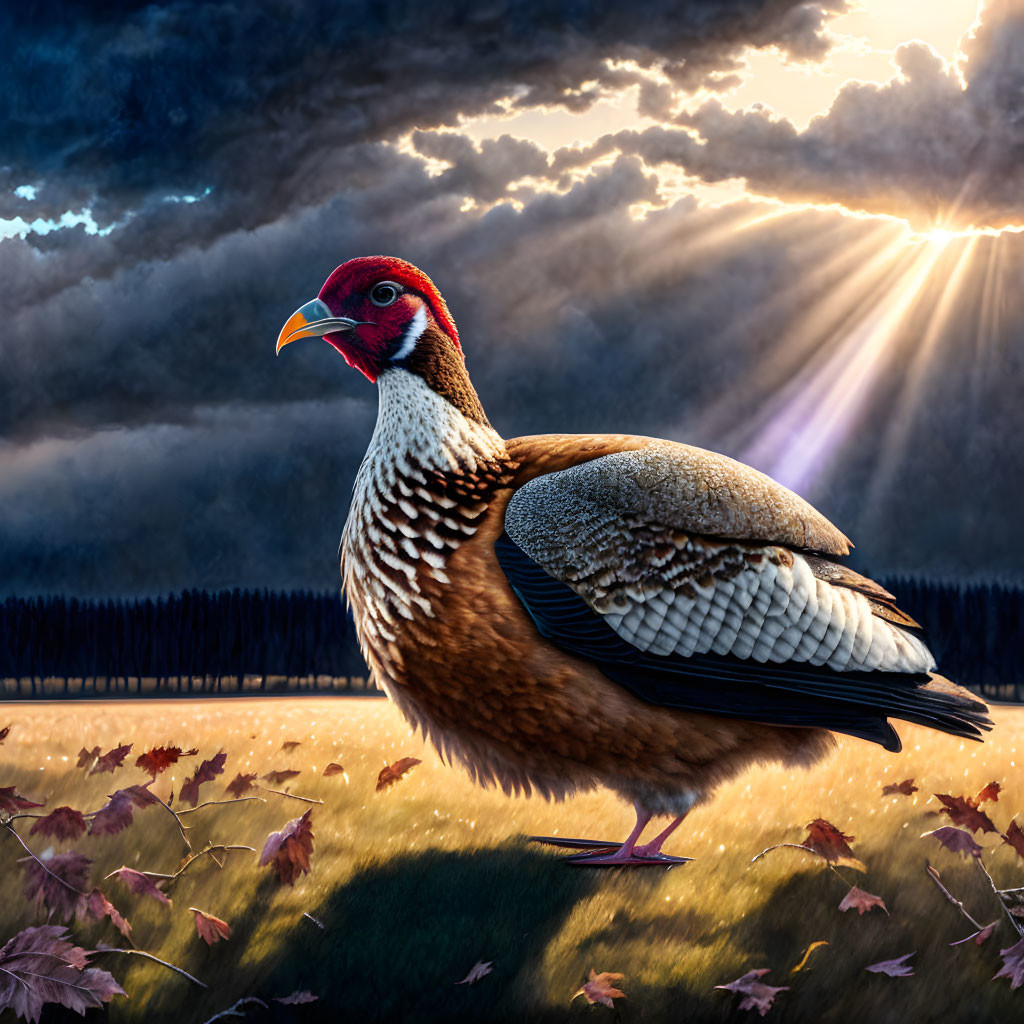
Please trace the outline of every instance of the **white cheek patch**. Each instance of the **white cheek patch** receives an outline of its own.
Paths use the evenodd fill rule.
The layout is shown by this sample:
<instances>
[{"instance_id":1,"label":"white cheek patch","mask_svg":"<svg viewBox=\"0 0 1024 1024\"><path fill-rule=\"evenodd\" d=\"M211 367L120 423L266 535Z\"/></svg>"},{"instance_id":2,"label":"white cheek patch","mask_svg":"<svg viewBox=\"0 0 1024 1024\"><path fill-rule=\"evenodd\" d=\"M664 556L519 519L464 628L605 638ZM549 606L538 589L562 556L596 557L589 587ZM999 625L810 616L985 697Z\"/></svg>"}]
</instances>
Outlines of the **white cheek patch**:
<instances>
[{"instance_id":1,"label":"white cheek patch","mask_svg":"<svg viewBox=\"0 0 1024 1024\"><path fill-rule=\"evenodd\" d=\"M392 363L399 362L411 354L417 342L427 327L427 315L425 306L421 303L407 329L401 345L392 357Z\"/></svg>"}]
</instances>

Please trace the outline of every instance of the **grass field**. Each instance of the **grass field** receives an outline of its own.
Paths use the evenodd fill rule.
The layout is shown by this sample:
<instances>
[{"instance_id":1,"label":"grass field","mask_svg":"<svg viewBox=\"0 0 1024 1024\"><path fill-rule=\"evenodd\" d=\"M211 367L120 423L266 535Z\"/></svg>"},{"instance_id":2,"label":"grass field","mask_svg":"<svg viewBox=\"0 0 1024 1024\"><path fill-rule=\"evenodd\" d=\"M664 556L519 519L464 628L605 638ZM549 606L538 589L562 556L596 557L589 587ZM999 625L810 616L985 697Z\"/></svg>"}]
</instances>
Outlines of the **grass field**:
<instances>
[{"instance_id":1,"label":"grass field","mask_svg":"<svg viewBox=\"0 0 1024 1024\"><path fill-rule=\"evenodd\" d=\"M110 1003L109 1020L202 1022L243 996L275 997L306 988L321 997L317 1005L276 1008L272 1019L380 1021L718 1021L759 1019L731 993L713 989L753 968L771 968L767 983L789 986L768 1016L781 1021L849 1022L1007 1021L1024 1017L1024 992L992 978L1001 962L997 951L1017 941L1005 919L986 945L948 946L972 930L924 874L929 859L979 922L996 921L999 911L980 871L920 834L942 825L932 793L972 794L994 778L1005 788L989 812L1000 828L1024 819L1024 709L996 708L996 729L982 746L900 724L905 750L898 756L857 740L842 740L836 757L817 771L753 770L722 789L713 803L695 810L667 850L697 859L672 870L578 870L559 863L557 853L526 843L524 835L554 833L621 840L632 825L632 810L602 793L555 805L478 790L413 736L390 703L360 698L262 698L253 700L0 704L0 725L13 725L0 751L0 786L15 785L28 798L93 811L114 789L145 781L133 758L151 745L199 746L200 758L227 751L225 774L203 788L201 799L220 798L236 772L300 768L291 790L325 802L312 810L315 844L311 873L285 888L249 853L230 853L222 869L207 856L176 882L171 909L108 880L103 890L132 923L135 945L181 966L208 984L206 992L142 958L106 954L95 963L112 971L131 997ZM93 884L119 865L170 873L186 852L171 815L152 806L120 835L81 839L74 847L94 859ZM848 833L868 873L847 877L885 900L890 914L837 912L846 887L812 855L782 848L751 865L751 857L775 842L799 842L809 821L820 815ZM196 851L207 841L255 846L308 806L270 794L265 801L208 807L186 817ZM22 849L0 831L0 942L41 917L23 897ZM136 744L123 770L89 777L74 765L80 747ZM570 998L590 969L624 974L614 1010ZM1024 886L1024 864L1008 846L987 835L985 860L1000 887ZM232 939L209 948L196 937L190 905L229 921ZM373 792L379 768L407 754L424 760L386 794ZM915 974L904 979L868 974L865 965L914 951ZM157 778L156 793L175 792L200 759L189 759ZM107 923L73 927L82 945L121 942ZM881 797L882 785L913 776L921 790L910 797ZM473 986L454 986L478 960L493 962L493 972ZM827 940L801 972L790 974L811 941ZM40 855L49 842L28 837L29 820L18 831ZM331 760L343 763L347 776L321 777ZM285 740L302 741L290 755L280 749Z\"/></svg>"}]
</instances>

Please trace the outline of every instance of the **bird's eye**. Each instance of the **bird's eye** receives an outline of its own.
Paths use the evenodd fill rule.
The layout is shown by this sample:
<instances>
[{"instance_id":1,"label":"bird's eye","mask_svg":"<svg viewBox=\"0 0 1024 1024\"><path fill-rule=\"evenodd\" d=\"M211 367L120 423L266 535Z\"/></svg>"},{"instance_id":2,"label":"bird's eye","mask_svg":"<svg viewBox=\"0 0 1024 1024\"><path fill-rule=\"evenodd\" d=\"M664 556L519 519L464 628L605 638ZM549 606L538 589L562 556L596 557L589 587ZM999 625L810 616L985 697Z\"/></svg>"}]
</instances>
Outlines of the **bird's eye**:
<instances>
[{"instance_id":1,"label":"bird's eye","mask_svg":"<svg viewBox=\"0 0 1024 1024\"><path fill-rule=\"evenodd\" d=\"M388 306L395 302L399 296L400 292L400 286L392 282L385 281L377 284L371 289L369 297L373 304L381 307Z\"/></svg>"}]
</instances>

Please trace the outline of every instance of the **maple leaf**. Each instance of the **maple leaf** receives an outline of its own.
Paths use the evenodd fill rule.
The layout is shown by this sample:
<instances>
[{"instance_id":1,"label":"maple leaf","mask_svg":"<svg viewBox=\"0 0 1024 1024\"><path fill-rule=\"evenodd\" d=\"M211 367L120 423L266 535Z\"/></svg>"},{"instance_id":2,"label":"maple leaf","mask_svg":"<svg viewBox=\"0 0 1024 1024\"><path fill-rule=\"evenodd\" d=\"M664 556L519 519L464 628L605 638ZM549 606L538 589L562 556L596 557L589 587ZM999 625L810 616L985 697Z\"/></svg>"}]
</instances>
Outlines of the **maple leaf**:
<instances>
[{"instance_id":1,"label":"maple leaf","mask_svg":"<svg viewBox=\"0 0 1024 1024\"><path fill-rule=\"evenodd\" d=\"M422 760L412 757L404 757L384 768L379 773L376 785L376 792L388 789L416 765L420 764Z\"/></svg>"},{"instance_id":2,"label":"maple leaf","mask_svg":"<svg viewBox=\"0 0 1024 1024\"><path fill-rule=\"evenodd\" d=\"M744 998L738 1006L741 1011L752 1009L758 1009L760 1016L765 1016L772 1007L774 1000L779 992L790 990L788 986L774 987L766 984L759 980L771 969L756 969L748 972L741 977L725 985L716 985L715 989L726 990L743 994Z\"/></svg>"},{"instance_id":3,"label":"maple leaf","mask_svg":"<svg viewBox=\"0 0 1024 1024\"><path fill-rule=\"evenodd\" d=\"M25 899L43 906L59 920L67 921L82 913L86 897L83 890L87 887L92 860L73 850L47 858L40 858L42 864L32 857L21 858L18 862L23 864L26 875Z\"/></svg>"},{"instance_id":4,"label":"maple leaf","mask_svg":"<svg viewBox=\"0 0 1024 1024\"><path fill-rule=\"evenodd\" d=\"M143 785L134 785L117 791L109 796L108 803L94 815L89 831L89 835L98 835L115 834L130 826L133 820L133 808L143 808L159 803L158 798L149 791L150 782Z\"/></svg>"},{"instance_id":5,"label":"maple leaf","mask_svg":"<svg viewBox=\"0 0 1024 1024\"><path fill-rule=\"evenodd\" d=\"M97 920L101 920L105 917L109 917L112 923L123 936L129 938L131 931L131 925L106 898L99 888L93 888L85 906L86 914Z\"/></svg>"},{"instance_id":6,"label":"maple leaf","mask_svg":"<svg viewBox=\"0 0 1024 1024\"><path fill-rule=\"evenodd\" d=\"M823 819L817 818L808 825L808 836L799 845L821 855L831 863L837 863L844 859L855 860L852 850L848 844L853 841L855 837L845 835L833 825Z\"/></svg>"},{"instance_id":7,"label":"maple leaf","mask_svg":"<svg viewBox=\"0 0 1024 1024\"><path fill-rule=\"evenodd\" d=\"M852 886L837 908L842 912L856 908L860 917L877 905L888 914L887 907L882 899L863 890L856 886Z\"/></svg>"},{"instance_id":8,"label":"maple leaf","mask_svg":"<svg viewBox=\"0 0 1024 1024\"><path fill-rule=\"evenodd\" d=\"M263 775L262 779L269 782L273 786L279 786L290 779L300 775L300 770L295 770L285 769L287 770L272 771Z\"/></svg>"},{"instance_id":9,"label":"maple leaf","mask_svg":"<svg viewBox=\"0 0 1024 1024\"><path fill-rule=\"evenodd\" d=\"M87 951L68 942L67 929L58 925L25 928L0 948L0 1011L10 1007L18 1017L37 1024L45 1004L57 1004L82 1014L90 1007L100 1007L115 995L126 995L109 972L87 966Z\"/></svg>"},{"instance_id":10,"label":"maple leaf","mask_svg":"<svg viewBox=\"0 0 1024 1024\"><path fill-rule=\"evenodd\" d=\"M196 755L198 751L194 749L184 751L178 746L162 746L152 748L139 756L134 764L149 774L154 778L184 757Z\"/></svg>"},{"instance_id":11,"label":"maple leaf","mask_svg":"<svg viewBox=\"0 0 1024 1024\"><path fill-rule=\"evenodd\" d=\"M281 750L287 753L291 753L301 745L301 741L287 740L282 743Z\"/></svg>"},{"instance_id":12,"label":"maple leaf","mask_svg":"<svg viewBox=\"0 0 1024 1024\"><path fill-rule=\"evenodd\" d=\"M865 970L874 973L883 973L893 977L910 976L914 974L913 966L905 962L915 955L916 951L897 958L879 962L866 967Z\"/></svg>"},{"instance_id":13,"label":"maple leaf","mask_svg":"<svg viewBox=\"0 0 1024 1024\"><path fill-rule=\"evenodd\" d=\"M1015 989L1024 984L1024 938L1022 938L1016 944L1006 949L1000 950L1000 954L1003 959L1003 965L992 980L1002 977L1007 977L1010 981L1011 989Z\"/></svg>"},{"instance_id":14,"label":"maple leaf","mask_svg":"<svg viewBox=\"0 0 1024 1024\"><path fill-rule=\"evenodd\" d=\"M913 779L906 779L899 783L885 785L882 789L882 796L897 795L902 795L909 796L918 791Z\"/></svg>"},{"instance_id":15,"label":"maple leaf","mask_svg":"<svg viewBox=\"0 0 1024 1024\"><path fill-rule=\"evenodd\" d=\"M127 755L134 744L128 743L113 748L105 754L97 756L89 774L112 772L121 767Z\"/></svg>"},{"instance_id":16,"label":"maple leaf","mask_svg":"<svg viewBox=\"0 0 1024 1024\"><path fill-rule=\"evenodd\" d=\"M312 808L301 816L289 822L278 832L271 833L267 839L259 860L259 866L272 865L281 883L291 885L299 875L310 871L310 857L313 851L314 834L311 825Z\"/></svg>"},{"instance_id":17,"label":"maple leaf","mask_svg":"<svg viewBox=\"0 0 1024 1024\"><path fill-rule=\"evenodd\" d=\"M1001 791L1001 786L996 780L986 785L972 802L976 808L987 800L996 802Z\"/></svg>"},{"instance_id":18,"label":"maple leaf","mask_svg":"<svg viewBox=\"0 0 1024 1024\"><path fill-rule=\"evenodd\" d=\"M214 758L203 761L192 777L183 784L179 792L179 802L189 802L194 808L198 801L198 793L200 785L213 780L217 776L223 773L227 752L221 751Z\"/></svg>"},{"instance_id":19,"label":"maple leaf","mask_svg":"<svg viewBox=\"0 0 1024 1024\"><path fill-rule=\"evenodd\" d=\"M616 973L604 972L597 974L591 967L589 977L573 995L570 1002L580 995L584 996L590 1004L600 1003L614 1010L614 998L625 998L625 994L613 986L623 979L624 975Z\"/></svg>"},{"instance_id":20,"label":"maple leaf","mask_svg":"<svg viewBox=\"0 0 1024 1024\"><path fill-rule=\"evenodd\" d=\"M254 788L254 783L257 777L257 772L244 774L238 773L235 778L226 788L226 792L229 792L234 798L238 799Z\"/></svg>"},{"instance_id":21,"label":"maple leaf","mask_svg":"<svg viewBox=\"0 0 1024 1024\"><path fill-rule=\"evenodd\" d=\"M314 995L308 990L298 990L285 997L275 997L273 1001L286 1005L295 1005L306 1004L318 1001L318 996Z\"/></svg>"},{"instance_id":22,"label":"maple leaf","mask_svg":"<svg viewBox=\"0 0 1024 1024\"><path fill-rule=\"evenodd\" d=\"M6 739L10 732L12 726L9 724L1 729L0 730L0 744Z\"/></svg>"},{"instance_id":23,"label":"maple leaf","mask_svg":"<svg viewBox=\"0 0 1024 1024\"><path fill-rule=\"evenodd\" d=\"M944 826L931 832L922 834L922 838L930 836L938 840L945 848L965 856L969 855L977 857L981 855L983 849L974 839L970 833L962 829L951 826Z\"/></svg>"},{"instance_id":24,"label":"maple leaf","mask_svg":"<svg viewBox=\"0 0 1024 1024\"><path fill-rule=\"evenodd\" d=\"M0 787L0 814L7 815L14 815L20 810L42 807L44 803L38 803L28 800L20 794L15 786L9 787Z\"/></svg>"},{"instance_id":25,"label":"maple leaf","mask_svg":"<svg viewBox=\"0 0 1024 1024\"><path fill-rule=\"evenodd\" d=\"M49 814L38 819L29 832L30 836L39 835L54 838L60 841L75 840L85 833L87 824L82 813L68 806L62 806L57 808Z\"/></svg>"},{"instance_id":26,"label":"maple leaf","mask_svg":"<svg viewBox=\"0 0 1024 1024\"><path fill-rule=\"evenodd\" d=\"M132 893L150 896L170 906L171 901L162 890L158 888L148 876L141 872L126 866L122 866L105 877L116 877L127 886Z\"/></svg>"},{"instance_id":27,"label":"maple leaf","mask_svg":"<svg viewBox=\"0 0 1024 1024\"><path fill-rule=\"evenodd\" d=\"M1011 846L1021 858L1024 858L1024 831L1017 824L1015 818L1011 823L1006 832L1002 837L1004 842Z\"/></svg>"},{"instance_id":28,"label":"maple leaf","mask_svg":"<svg viewBox=\"0 0 1024 1024\"><path fill-rule=\"evenodd\" d=\"M983 832L997 832L995 826L984 812L979 810L972 800L943 794L934 794L944 805L940 812L948 815L954 825L968 829L972 834L980 829Z\"/></svg>"},{"instance_id":29,"label":"maple leaf","mask_svg":"<svg viewBox=\"0 0 1024 1024\"><path fill-rule=\"evenodd\" d=\"M221 919L192 907L191 909L195 916L195 922L198 936L210 946L221 939L228 940L231 935L231 928L229 924Z\"/></svg>"},{"instance_id":30,"label":"maple leaf","mask_svg":"<svg viewBox=\"0 0 1024 1024\"><path fill-rule=\"evenodd\" d=\"M76 767L80 768L89 767L95 762L99 755L100 751L100 746L95 746L90 750L83 747L79 752Z\"/></svg>"},{"instance_id":31,"label":"maple leaf","mask_svg":"<svg viewBox=\"0 0 1024 1024\"><path fill-rule=\"evenodd\" d=\"M459 985L467 984L472 985L492 972L492 968L493 962L487 962L477 961L467 974L465 978L454 984Z\"/></svg>"},{"instance_id":32,"label":"maple leaf","mask_svg":"<svg viewBox=\"0 0 1024 1024\"><path fill-rule=\"evenodd\" d=\"M344 773L344 767L336 762L332 762L327 765L322 773L323 777L330 777Z\"/></svg>"},{"instance_id":33,"label":"maple leaf","mask_svg":"<svg viewBox=\"0 0 1024 1024\"><path fill-rule=\"evenodd\" d=\"M991 923L963 939L950 943L949 946L955 946L969 942L973 940L977 945L981 945L991 936L998 924L998 921Z\"/></svg>"}]
</instances>

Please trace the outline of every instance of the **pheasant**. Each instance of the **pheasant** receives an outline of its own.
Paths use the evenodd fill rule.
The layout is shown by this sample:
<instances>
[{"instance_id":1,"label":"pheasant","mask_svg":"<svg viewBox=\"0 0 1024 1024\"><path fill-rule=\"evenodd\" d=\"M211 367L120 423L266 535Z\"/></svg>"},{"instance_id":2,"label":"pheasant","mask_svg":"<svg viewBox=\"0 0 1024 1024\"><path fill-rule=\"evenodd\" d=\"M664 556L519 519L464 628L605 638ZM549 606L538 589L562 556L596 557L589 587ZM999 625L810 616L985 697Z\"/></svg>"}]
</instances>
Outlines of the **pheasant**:
<instances>
[{"instance_id":1,"label":"pheasant","mask_svg":"<svg viewBox=\"0 0 1024 1024\"><path fill-rule=\"evenodd\" d=\"M379 418L356 478L340 551L341 572L363 655L380 687L446 760L460 762L478 784L558 800L603 784L635 805L636 825L624 842L533 837L578 851L566 858L571 864L598 866L670 864L689 859L665 855L661 847L693 807L708 799L718 785L756 762L809 767L828 753L838 732L900 750L890 716L975 740L991 726L984 704L939 675L917 623L898 608L891 593L836 560L849 553L849 540L807 502L760 472L717 453L643 436L554 434L505 439L491 427L467 372L458 330L443 298L426 274L400 258L378 256L352 259L333 271L318 295L287 319L276 351L301 338L322 337L379 389ZM639 842L652 817L672 819L653 840Z\"/></svg>"}]
</instances>

